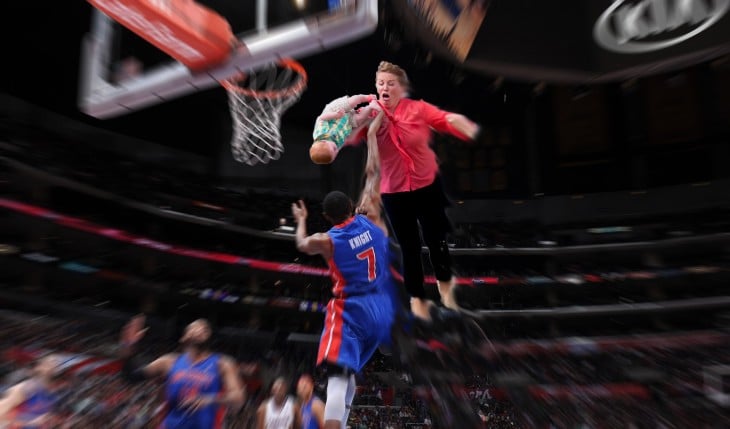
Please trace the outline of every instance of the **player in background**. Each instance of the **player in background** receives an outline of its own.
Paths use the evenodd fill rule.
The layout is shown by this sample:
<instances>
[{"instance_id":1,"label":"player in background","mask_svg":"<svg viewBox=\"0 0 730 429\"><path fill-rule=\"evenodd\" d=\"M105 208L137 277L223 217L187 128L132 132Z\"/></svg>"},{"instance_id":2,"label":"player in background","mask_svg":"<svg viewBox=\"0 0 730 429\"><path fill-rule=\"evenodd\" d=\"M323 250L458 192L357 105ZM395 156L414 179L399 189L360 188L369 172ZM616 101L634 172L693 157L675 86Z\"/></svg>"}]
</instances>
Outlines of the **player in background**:
<instances>
[{"instance_id":1,"label":"player in background","mask_svg":"<svg viewBox=\"0 0 730 429\"><path fill-rule=\"evenodd\" d=\"M183 352L166 354L143 366L139 366L135 363L136 347L146 332L144 316L137 316L128 323L123 330L121 339L122 357L124 361L123 374L129 381L138 381L153 377L165 378L165 397L167 412L162 425L163 429L221 429L228 407L237 408L243 404L244 390L234 360L227 356L212 352L210 346L212 331L209 322L204 319L195 320L186 327L179 341Z\"/></svg>"},{"instance_id":2,"label":"player in background","mask_svg":"<svg viewBox=\"0 0 730 429\"><path fill-rule=\"evenodd\" d=\"M314 394L314 381L311 375L305 374L299 378L297 385L297 396L300 404L302 429L324 429L324 409L325 405L323 401Z\"/></svg>"},{"instance_id":3,"label":"player in background","mask_svg":"<svg viewBox=\"0 0 730 429\"><path fill-rule=\"evenodd\" d=\"M257 412L257 420L256 429L299 429L301 426L300 415L300 411L294 399L288 395L287 382L284 377L279 377L273 382L271 390L271 397L263 402L260 406Z\"/></svg>"},{"instance_id":4,"label":"player in background","mask_svg":"<svg viewBox=\"0 0 730 429\"><path fill-rule=\"evenodd\" d=\"M60 356L50 354L38 360L33 369L31 377L8 388L0 402L0 428L17 429L37 429L54 427L55 418L54 409L58 401L58 391L63 384L63 373Z\"/></svg>"}]
</instances>

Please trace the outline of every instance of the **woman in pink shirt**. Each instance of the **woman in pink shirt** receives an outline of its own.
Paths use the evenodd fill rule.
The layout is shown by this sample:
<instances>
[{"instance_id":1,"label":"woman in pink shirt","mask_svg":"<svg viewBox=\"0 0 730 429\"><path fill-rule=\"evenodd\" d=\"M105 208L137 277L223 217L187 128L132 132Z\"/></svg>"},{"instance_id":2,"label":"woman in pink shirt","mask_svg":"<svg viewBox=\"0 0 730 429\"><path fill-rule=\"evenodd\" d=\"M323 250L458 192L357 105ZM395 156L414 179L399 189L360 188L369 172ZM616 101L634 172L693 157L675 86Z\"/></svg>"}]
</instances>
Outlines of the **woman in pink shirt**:
<instances>
[{"instance_id":1,"label":"woman in pink shirt","mask_svg":"<svg viewBox=\"0 0 730 429\"><path fill-rule=\"evenodd\" d=\"M453 296L453 281L450 257L445 235L451 231L451 224L445 213L445 208L449 203L440 181L436 156L431 147L433 131L450 134L464 140L474 140L479 131L479 126L462 115L444 111L433 105L421 100L408 99L409 81L406 73L400 66L382 61L376 73L376 86L379 102L386 114L377 134L380 159L382 201L392 228L401 248L403 259L404 281L406 289L411 296L411 307L414 314L423 318L429 318L429 303L425 298L424 275L421 257L421 241L419 229L429 250L443 304L452 309L458 308Z\"/></svg>"}]
</instances>

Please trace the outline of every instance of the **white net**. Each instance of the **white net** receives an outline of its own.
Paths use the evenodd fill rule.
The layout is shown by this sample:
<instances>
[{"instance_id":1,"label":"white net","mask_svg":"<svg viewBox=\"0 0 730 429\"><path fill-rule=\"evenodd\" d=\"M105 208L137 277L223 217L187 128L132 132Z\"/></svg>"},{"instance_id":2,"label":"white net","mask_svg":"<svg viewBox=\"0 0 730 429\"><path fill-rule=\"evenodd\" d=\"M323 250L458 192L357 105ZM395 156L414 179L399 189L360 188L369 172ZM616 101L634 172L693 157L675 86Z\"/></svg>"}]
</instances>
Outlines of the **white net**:
<instances>
[{"instance_id":1,"label":"white net","mask_svg":"<svg viewBox=\"0 0 730 429\"><path fill-rule=\"evenodd\" d=\"M280 127L282 114L298 100L306 87L307 76L300 64L292 60L286 60L249 73L244 76L238 76L221 82L228 93L229 103L234 128L231 144L233 158L237 161L249 165L254 165L279 159L284 149L281 139Z\"/></svg>"}]
</instances>

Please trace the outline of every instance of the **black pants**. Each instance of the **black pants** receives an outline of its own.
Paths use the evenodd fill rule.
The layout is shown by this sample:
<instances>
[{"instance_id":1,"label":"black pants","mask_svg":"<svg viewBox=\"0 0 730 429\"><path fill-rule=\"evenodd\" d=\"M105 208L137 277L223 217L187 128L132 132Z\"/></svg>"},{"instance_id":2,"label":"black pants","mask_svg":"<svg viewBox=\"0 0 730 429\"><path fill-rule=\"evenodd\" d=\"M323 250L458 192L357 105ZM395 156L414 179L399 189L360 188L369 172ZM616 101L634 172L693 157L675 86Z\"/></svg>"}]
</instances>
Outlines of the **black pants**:
<instances>
[{"instance_id":1,"label":"black pants","mask_svg":"<svg viewBox=\"0 0 730 429\"><path fill-rule=\"evenodd\" d=\"M382 198L391 228L401 248L403 264L403 274L406 291L413 297L425 298L424 274L421 256L421 232L424 241L429 250L431 262L433 266L436 278L441 281L448 281L452 278L451 260L445 236L452 230L450 221L446 215L445 210L449 203L438 176L431 185L414 191L382 194Z\"/></svg>"}]
</instances>

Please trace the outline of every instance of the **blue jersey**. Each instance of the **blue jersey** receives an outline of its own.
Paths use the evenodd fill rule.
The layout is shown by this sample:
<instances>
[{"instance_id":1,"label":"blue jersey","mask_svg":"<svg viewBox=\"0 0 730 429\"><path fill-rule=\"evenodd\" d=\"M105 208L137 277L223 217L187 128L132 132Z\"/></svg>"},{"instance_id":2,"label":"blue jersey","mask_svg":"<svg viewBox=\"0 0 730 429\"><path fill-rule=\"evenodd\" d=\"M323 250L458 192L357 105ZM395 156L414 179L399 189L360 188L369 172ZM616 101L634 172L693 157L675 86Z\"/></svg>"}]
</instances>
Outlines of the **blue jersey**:
<instances>
[{"instance_id":1,"label":"blue jersey","mask_svg":"<svg viewBox=\"0 0 730 429\"><path fill-rule=\"evenodd\" d=\"M343 223L332 228L328 231L333 247L333 255L329 263L332 274L333 284L333 296L343 298L349 296L363 295L381 292L384 290L384 282L391 281L390 274L390 261L388 247L388 240L384 232L366 217L362 215L356 215Z\"/></svg>"},{"instance_id":2,"label":"blue jersey","mask_svg":"<svg viewBox=\"0 0 730 429\"><path fill-rule=\"evenodd\" d=\"M389 242L384 232L365 216L357 215L327 231L333 246L333 257L328 261L332 274L333 284L333 298L328 304L316 364L328 363L359 372L381 344L390 344L390 333L395 315L396 286L391 268L391 255L388 248Z\"/></svg>"},{"instance_id":3,"label":"blue jersey","mask_svg":"<svg viewBox=\"0 0 730 429\"><path fill-rule=\"evenodd\" d=\"M51 413L57 401L57 396L39 383L36 384L33 380L27 383L32 383L29 387L25 401L16 408L13 420L19 424L10 427L20 429L32 429L39 428L39 425L24 424L20 422L30 422L46 414Z\"/></svg>"},{"instance_id":4,"label":"blue jersey","mask_svg":"<svg viewBox=\"0 0 730 429\"><path fill-rule=\"evenodd\" d=\"M308 402L303 405L301 410L302 422L302 429L321 429L316 419L312 412L312 406L315 400L319 400L319 397L313 396Z\"/></svg>"},{"instance_id":5,"label":"blue jersey","mask_svg":"<svg viewBox=\"0 0 730 429\"><path fill-rule=\"evenodd\" d=\"M223 384L219 369L220 355L213 354L198 363L193 363L187 354L183 354L178 357L168 375L165 392L168 413L162 425L163 429L206 429L221 428L225 414L225 407L218 404L211 404L192 412L183 407L184 402L189 399L209 395L217 396L222 390Z\"/></svg>"}]
</instances>

